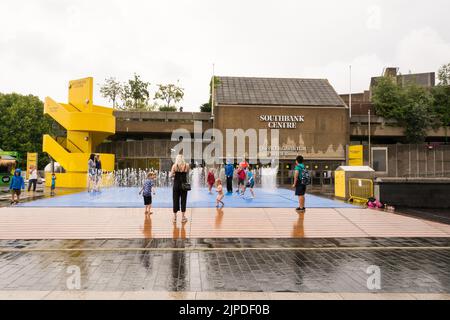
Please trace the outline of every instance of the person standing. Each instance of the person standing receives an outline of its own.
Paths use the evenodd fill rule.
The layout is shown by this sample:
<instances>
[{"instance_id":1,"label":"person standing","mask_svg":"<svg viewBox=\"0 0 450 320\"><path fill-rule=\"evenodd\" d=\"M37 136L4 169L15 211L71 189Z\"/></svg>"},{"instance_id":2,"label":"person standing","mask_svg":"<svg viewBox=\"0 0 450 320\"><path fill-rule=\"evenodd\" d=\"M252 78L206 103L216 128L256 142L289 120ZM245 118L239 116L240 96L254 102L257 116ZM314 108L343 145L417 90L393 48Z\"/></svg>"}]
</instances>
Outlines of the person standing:
<instances>
[{"instance_id":1,"label":"person standing","mask_svg":"<svg viewBox=\"0 0 450 320\"><path fill-rule=\"evenodd\" d=\"M173 211L174 215L173 222L176 223L177 221L177 214L181 208L182 216L182 223L186 223L188 221L185 215L186 211L187 198L188 190L184 187L187 182L187 175L190 169L189 164L186 163L183 155L177 155L175 162L171 168L170 177L174 176L173 189Z\"/></svg>"},{"instance_id":2,"label":"person standing","mask_svg":"<svg viewBox=\"0 0 450 320\"><path fill-rule=\"evenodd\" d=\"M212 192L212 188L215 183L216 179L215 180L214 170L215 169L211 168L208 173L207 180L208 187L209 193L210 195Z\"/></svg>"},{"instance_id":3,"label":"person standing","mask_svg":"<svg viewBox=\"0 0 450 320\"><path fill-rule=\"evenodd\" d=\"M91 192L93 188L95 190L96 171L95 156L94 154L91 154L88 161L88 192Z\"/></svg>"},{"instance_id":4,"label":"person standing","mask_svg":"<svg viewBox=\"0 0 450 320\"><path fill-rule=\"evenodd\" d=\"M145 208L145 215L154 214L151 210L152 204L152 194L155 194L155 187L154 189L156 175L152 172L149 172L145 181L142 188L139 193L143 195Z\"/></svg>"},{"instance_id":5,"label":"person standing","mask_svg":"<svg viewBox=\"0 0 450 320\"><path fill-rule=\"evenodd\" d=\"M95 155L95 164L96 170L95 168L96 173L95 178L95 187L94 189L99 192L102 178L102 166L100 158L100 155L96 154L98 155Z\"/></svg>"},{"instance_id":6,"label":"person standing","mask_svg":"<svg viewBox=\"0 0 450 320\"><path fill-rule=\"evenodd\" d=\"M225 167L225 171L226 181L227 191L228 193L232 193L233 192L232 188L232 184L233 178L234 168L230 161L228 159Z\"/></svg>"},{"instance_id":7,"label":"person standing","mask_svg":"<svg viewBox=\"0 0 450 320\"><path fill-rule=\"evenodd\" d=\"M20 198L21 190L25 190L25 185L23 177L21 175L21 169L16 169L12 178L11 179L9 188L11 191L12 196L11 200L11 204L18 204L20 200Z\"/></svg>"},{"instance_id":8,"label":"person standing","mask_svg":"<svg viewBox=\"0 0 450 320\"><path fill-rule=\"evenodd\" d=\"M32 185L33 187L33 192L35 192L38 178L38 175L36 167L33 165L31 166L30 167L29 173L28 188L28 192L30 192L31 188Z\"/></svg>"},{"instance_id":9,"label":"person standing","mask_svg":"<svg viewBox=\"0 0 450 320\"><path fill-rule=\"evenodd\" d=\"M300 154L296 159L296 165L294 171L294 179L293 186L291 187L295 188L295 195L298 196L299 203L299 207L295 210L298 212L303 213L305 212L305 201L306 185L302 182L302 178L305 167L303 163L303 158Z\"/></svg>"},{"instance_id":10,"label":"person standing","mask_svg":"<svg viewBox=\"0 0 450 320\"><path fill-rule=\"evenodd\" d=\"M52 173L51 184L51 191L50 195L53 196L55 195L56 183L56 177L55 173Z\"/></svg>"}]
</instances>

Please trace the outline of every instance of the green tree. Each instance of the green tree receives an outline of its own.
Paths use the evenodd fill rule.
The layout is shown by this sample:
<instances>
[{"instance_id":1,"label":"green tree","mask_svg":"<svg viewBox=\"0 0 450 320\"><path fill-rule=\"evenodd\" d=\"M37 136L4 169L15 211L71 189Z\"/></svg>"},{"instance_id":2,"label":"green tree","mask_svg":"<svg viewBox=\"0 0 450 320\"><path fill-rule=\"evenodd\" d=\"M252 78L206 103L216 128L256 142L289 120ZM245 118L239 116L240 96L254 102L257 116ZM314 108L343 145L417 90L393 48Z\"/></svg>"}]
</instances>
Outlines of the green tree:
<instances>
[{"instance_id":1,"label":"green tree","mask_svg":"<svg viewBox=\"0 0 450 320\"><path fill-rule=\"evenodd\" d=\"M158 109L161 111L176 111L177 109L176 105L183 100L184 96L184 89L176 85L172 84L163 85L159 83L157 92L155 94L155 100L159 100L163 102L163 105Z\"/></svg>"},{"instance_id":2,"label":"green tree","mask_svg":"<svg viewBox=\"0 0 450 320\"><path fill-rule=\"evenodd\" d=\"M176 112L177 110L177 108L173 106L161 106L157 109L160 111L171 112Z\"/></svg>"},{"instance_id":3,"label":"green tree","mask_svg":"<svg viewBox=\"0 0 450 320\"><path fill-rule=\"evenodd\" d=\"M102 96L103 97L107 99L113 103L113 107L115 110L118 106L117 102L119 98L122 94L123 90L122 84L113 77L106 78L104 83L100 88L100 92Z\"/></svg>"},{"instance_id":4,"label":"green tree","mask_svg":"<svg viewBox=\"0 0 450 320\"><path fill-rule=\"evenodd\" d=\"M426 89L417 85L409 85L402 90L403 102L402 106L394 112L394 115L399 124L404 127L406 140L410 143L423 143L427 136L427 132L429 129L437 124L437 119L436 115L433 111L433 97L428 89Z\"/></svg>"},{"instance_id":5,"label":"green tree","mask_svg":"<svg viewBox=\"0 0 450 320\"><path fill-rule=\"evenodd\" d=\"M38 152L38 165L39 169L43 169L45 165L49 163L49 158L46 153L42 153L42 146L43 134L52 134L52 120L43 114L43 103L38 97L31 95L22 95L14 93L10 94L0 94L0 148L7 151L18 151L22 160L19 164L23 169L26 165L26 156L27 152Z\"/></svg>"},{"instance_id":6,"label":"green tree","mask_svg":"<svg viewBox=\"0 0 450 320\"><path fill-rule=\"evenodd\" d=\"M442 86L440 85L433 88L432 92L434 99L433 103L434 111L438 116L440 121L443 126L450 126L450 86Z\"/></svg>"},{"instance_id":7,"label":"green tree","mask_svg":"<svg viewBox=\"0 0 450 320\"><path fill-rule=\"evenodd\" d=\"M372 97L372 102L374 103L376 115L387 118L392 118L394 117L393 113L400 108L403 103L402 98L402 88L390 77L382 77L377 80L377 85L373 88Z\"/></svg>"},{"instance_id":8,"label":"green tree","mask_svg":"<svg viewBox=\"0 0 450 320\"><path fill-rule=\"evenodd\" d=\"M429 90L414 84L410 84L404 87L400 86L390 78L380 78L373 90L372 98L375 108L376 114L383 117L396 120L398 126L403 127L407 143L423 143L426 137L428 129L436 125L437 119L433 109L433 97Z\"/></svg>"},{"instance_id":9,"label":"green tree","mask_svg":"<svg viewBox=\"0 0 450 320\"><path fill-rule=\"evenodd\" d=\"M449 63L445 65L444 65L438 70L438 74L439 84L442 85L446 86L450 85L450 63Z\"/></svg>"},{"instance_id":10,"label":"green tree","mask_svg":"<svg viewBox=\"0 0 450 320\"><path fill-rule=\"evenodd\" d=\"M122 92L121 97L123 101L123 109L137 109L135 110L149 109L149 92L148 88L150 83L141 80L140 76L135 73L133 79L128 80L128 82L124 84Z\"/></svg>"},{"instance_id":11,"label":"green tree","mask_svg":"<svg viewBox=\"0 0 450 320\"><path fill-rule=\"evenodd\" d=\"M211 104L212 103L208 102L203 104L200 106L200 111L203 112L211 112Z\"/></svg>"}]
</instances>

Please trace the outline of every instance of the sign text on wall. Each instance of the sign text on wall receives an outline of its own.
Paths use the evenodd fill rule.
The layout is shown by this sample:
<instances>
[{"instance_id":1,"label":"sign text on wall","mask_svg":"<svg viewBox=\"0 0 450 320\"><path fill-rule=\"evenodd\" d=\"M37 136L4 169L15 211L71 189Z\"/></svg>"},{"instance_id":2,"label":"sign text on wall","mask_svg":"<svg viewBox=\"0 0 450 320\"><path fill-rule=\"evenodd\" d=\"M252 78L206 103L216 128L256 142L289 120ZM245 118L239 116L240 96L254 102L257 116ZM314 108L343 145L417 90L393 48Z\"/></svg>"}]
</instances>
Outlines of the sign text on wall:
<instances>
[{"instance_id":1,"label":"sign text on wall","mask_svg":"<svg viewBox=\"0 0 450 320\"><path fill-rule=\"evenodd\" d=\"M268 128L273 129L296 129L298 123L302 123L305 121L303 115L260 115L260 118L259 116L261 122L267 122L268 124Z\"/></svg>"}]
</instances>

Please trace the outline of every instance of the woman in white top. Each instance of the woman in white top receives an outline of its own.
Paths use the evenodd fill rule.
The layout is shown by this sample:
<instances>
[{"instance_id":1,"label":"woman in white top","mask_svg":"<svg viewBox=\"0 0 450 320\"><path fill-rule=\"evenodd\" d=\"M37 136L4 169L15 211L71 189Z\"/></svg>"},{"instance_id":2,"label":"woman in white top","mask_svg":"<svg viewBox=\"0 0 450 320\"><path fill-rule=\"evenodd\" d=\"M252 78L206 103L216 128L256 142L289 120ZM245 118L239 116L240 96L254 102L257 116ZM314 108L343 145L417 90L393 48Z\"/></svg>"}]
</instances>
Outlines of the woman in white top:
<instances>
[{"instance_id":1,"label":"woman in white top","mask_svg":"<svg viewBox=\"0 0 450 320\"><path fill-rule=\"evenodd\" d=\"M38 178L38 175L36 166L32 165L33 166L30 166L29 174L28 187L28 192L30 191L32 184L33 186L33 192L35 192Z\"/></svg>"}]
</instances>

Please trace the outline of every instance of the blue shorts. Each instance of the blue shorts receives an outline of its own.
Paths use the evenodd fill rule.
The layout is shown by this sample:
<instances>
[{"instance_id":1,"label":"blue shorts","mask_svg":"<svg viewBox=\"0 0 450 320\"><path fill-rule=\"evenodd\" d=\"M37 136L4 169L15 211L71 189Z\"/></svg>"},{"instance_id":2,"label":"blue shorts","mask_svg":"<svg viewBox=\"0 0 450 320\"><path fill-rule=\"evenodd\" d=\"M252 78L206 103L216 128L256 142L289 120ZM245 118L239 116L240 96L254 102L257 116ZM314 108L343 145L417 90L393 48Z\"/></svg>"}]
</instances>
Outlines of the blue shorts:
<instances>
[{"instance_id":1,"label":"blue shorts","mask_svg":"<svg viewBox=\"0 0 450 320\"><path fill-rule=\"evenodd\" d=\"M297 183L295 190L295 195L298 196L304 196L306 192L306 185L299 183Z\"/></svg>"}]
</instances>

